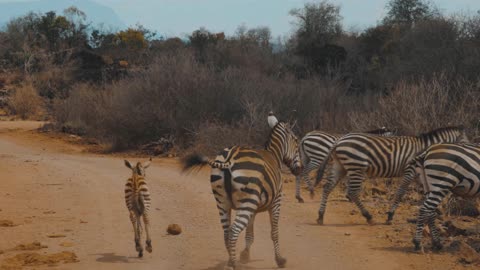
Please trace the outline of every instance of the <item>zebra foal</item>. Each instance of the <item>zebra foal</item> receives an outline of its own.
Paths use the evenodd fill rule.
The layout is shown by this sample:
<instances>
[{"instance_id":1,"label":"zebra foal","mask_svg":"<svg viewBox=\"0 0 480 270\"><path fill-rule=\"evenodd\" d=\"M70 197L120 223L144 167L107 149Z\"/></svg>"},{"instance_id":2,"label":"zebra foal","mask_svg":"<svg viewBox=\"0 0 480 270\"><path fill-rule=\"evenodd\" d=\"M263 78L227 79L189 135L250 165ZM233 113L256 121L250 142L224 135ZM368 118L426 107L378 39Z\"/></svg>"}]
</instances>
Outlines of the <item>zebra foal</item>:
<instances>
[{"instance_id":1,"label":"zebra foal","mask_svg":"<svg viewBox=\"0 0 480 270\"><path fill-rule=\"evenodd\" d=\"M246 246L241 255L241 261L245 263L250 259L250 248L254 240L254 221L257 213L268 211L270 217L271 235L274 245L275 258L278 267L283 268L287 260L280 254L278 225L282 195L281 165L283 163L289 167L293 174L297 175L302 170L298 152L297 139L288 124L278 121L272 114L267 121L272 129L265 150L257 150L245 147L236 146L224 149L215 159L211 160L204 156L195 154L187 157L183 162L184 171L199 166L208 165L212 168L210 181L213 193L217 204L224 233L224 243L230 258L225 269L236 269L236 243L239 235L246 227ZM236 211L234 221L230 220L232 210Z\"/></svg>"},{"instance_id":2,"label":"zebra foal","mask_svg":"<svg viewBox=\"0 0 480 270\"><path fill-rule=\"evenodd\" d=\"M149 190L145 179L146 175L144 169L148 168L151 162L151 157L150 160L144 163L137 162L136 166L132 166L130 162L124 159L125 166L132 170L132 176L127 181L125 185L125 200L127 208L129 212L135 235L135 246L138 253L138 257L143 257L143 248L141 242L141 233L142 229L141 220L143 217L146 235L146 250L150 253L152 252L152 248L150 234L150 228L149 211L151 203Z\"/></svg>"}]
</instances>

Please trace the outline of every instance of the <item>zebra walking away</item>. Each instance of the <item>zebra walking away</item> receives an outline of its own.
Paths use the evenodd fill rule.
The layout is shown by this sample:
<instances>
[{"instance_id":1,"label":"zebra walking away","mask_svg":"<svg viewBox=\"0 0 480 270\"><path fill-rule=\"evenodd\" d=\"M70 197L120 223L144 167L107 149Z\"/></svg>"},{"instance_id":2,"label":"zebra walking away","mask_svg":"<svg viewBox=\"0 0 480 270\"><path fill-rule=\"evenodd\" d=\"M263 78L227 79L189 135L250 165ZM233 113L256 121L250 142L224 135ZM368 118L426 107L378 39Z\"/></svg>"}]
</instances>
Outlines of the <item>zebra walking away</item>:
<instances>
[{"instance_id":1,"label":"zebra walking away","mask_svg":"<svg viewBox=\"0 0 480 270\"><path fill-rule=\"evenodd\" d=\"M302 170L298 150L297 139L288 124L279 121L271 114L268 122L272 129L265 150L255 150L250 148L236 146L224 149L214 160L195 154L187 157L184 161L184 171L197 166L209 165L212 169L210 181L219 212L224 234L225 246L229 254L229 259L226 269L236 269L236 243L239 235L246 227L246 246L241 255L241 262L247 262L250 257L250 248L254 240L254 223L255 215L260 212L268 211L270 215L271 231L271 237L273 241L276 262L279 267L283 268L287 260L280 254L278 226L282 193L282 187L281 168L282 162L289 167L293 174L297 175ZM236 211L233 223L231 221L231 209Z\"/></svg>"},{"instance_id":2,"label":"zebra walking away","mask_svg":"<svg viewBox=\"0 0 480 270\"><path fill-rule=\"evenodd\" d=\"M348 177L347 191L347 195L351 201L355 203L369 224L373 224L372 216L363 205L360 198L361 185L366 177L398 177L403 175L409 163L417 154L433 144L443 142L454 142L466 140L466 136L463 128L455 127L445 127L415 137L411 136L405 136L383 137L359 133L348 134L340 139L339 139L329 155L332 159L333 163L329 173L327 182L324 187L317 222L319 224L323 224L324 215L329 194L343 177ZM402 180L402 190L406 189L409 184ZM322 166L320 173L322 174L325 166Z\"/></svg>"},{"instance_id":3,"label":"zebra walking away","mask_svg":"<svg viewBox=\"0 0 480 270\"><path fill-rule=\"evenodd\" d=\"M313 186L309 176L310 172L314 170L318 170L326 160L328 154L338 139L345 135L333 134L316 130L308 133L302 138L299 144L299 154L304 168L299 176L296 177L295 188L295 197L299 203L305 202L301 196L301 180L303 179L307 185L310 191L310 196L314 197ZM394 132L384 127L383 128L367 131L366 133L384 136L392 136ZM317 178L321 179L323 175L317 175Z\"/></svg>"},{"instance_id":4,"label":"zebra walking away","mask_svg":"<svg viewBox=\"0 0 480 270\"><path fill-rule=\"evenodd\" d=\"M416 173L419 177L419 182L423 185L425 196L423 205L420 209L417 221L416 230L413 242L415 246L415 250L420 250L424 225L427 224L430 228L432 240L432 248L438 250L442 248L439 232L435 225L435 221L437 214L437 208L444 198L451 193L463 197L472 197L480 195L480 146L477 144L446 144L437 144L430 147L421 154L416 157L412 163Z\"/></svg>"},{"instance_id":5,"label":"zebra walking away","mask_svg":"<svg viewBox=\"0 0 480 270\"><path fill-rule=\"evenodd\" d=\"M137 162L136 166L132 166L129 161L125 160L125 166L132 170L132 176L127 181L125 185L125 201L130 214L130 219L133 226L135 237L135 246L138 253L138 257L143 257L143 248L141 242L141 230L142 232L141 218L143 218L146 235L146 249L150 254L152 250L151 240L149 230L150 228L149 211L151 203L149 190L145 179L146 175L144 169L148 168L151 162L151 157L150 160L144 163Z\"/></svg>"}]
</instances>

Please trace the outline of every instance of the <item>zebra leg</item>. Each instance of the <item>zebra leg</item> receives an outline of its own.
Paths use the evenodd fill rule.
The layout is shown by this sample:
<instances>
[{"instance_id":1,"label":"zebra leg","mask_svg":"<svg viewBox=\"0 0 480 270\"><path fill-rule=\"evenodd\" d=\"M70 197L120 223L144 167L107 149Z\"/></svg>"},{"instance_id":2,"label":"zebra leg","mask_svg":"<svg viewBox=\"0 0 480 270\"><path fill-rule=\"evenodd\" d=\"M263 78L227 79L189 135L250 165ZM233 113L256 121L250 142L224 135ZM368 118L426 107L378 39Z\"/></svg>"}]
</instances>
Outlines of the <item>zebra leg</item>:
<instances>
[{"instance_id":1,"label":"zebra leg","mask_svg":"<svg viewBox=\"0 0 480 270\"><path fill-rule=\"evenodd\" d=\"M370 225L374 225L373 219L371 214L369 212L364 206L360 199L360 193L363 181L365 177L364 178L364 173L360 171L350 171L348 174L349 179L348 184L347 191L347 195L350 199L358 207L362 214Z\"/></svg>"},{"instance_id":2,"label":"zebra leg","mask_svg":"<svg viewBox=\"0 0 480 270\"><path fill-rule=\"evenodd\" d=\"M437 216L437 212L436 211L438 206L446 195L450 192L448 191L432 191L427 194L425 199L423 205L420 210L419 215L417 222L417 227L415 236L413 242L415 246L415 250L419 250L421 246L421 241L423 234L423 226L427 221L430 228L432 239L432 248L435 250L439 250L443 248L443 246L441 243L439 232L435 224L435 220Z\"/></svg>"},{"instance_id":3,"label":"zebra leg","mask_svg":"<svg viewBox=\"0 0 480 270\"><path fill-rule=\"evenodd\" d=\"M246 245L245 249L241 252L240 261L243 263L247 263L250 259L250 248L254 241L254 223L255 215L253 215L250 220L246 230Z\"/></svg>"},{"instance_id":4,"label":"zebra leg","mask_svg":"<svg viewBox=\"0 0 480 270\"><path fill-rule=\"evenodd\" d=\"M302 175L297 175L295 181L295 197L299 203L304 203L304 201L302 197L301 196L301 181L303 174L303 172L302 171Z\"/></svg>"},{"instance_id":5,"label":"zebra leg","mask_svg":"<svg viewBox=\"0 0 480 270\"><path fill-rule=\"evenodd\" d=\"M239 234L243 231L248 224L249 224L250 220L254 213L250 210L242 210L239 208L241 210L237 210L235 219L233 223L230 228L228 238L228 242L229 260L226 269L230 270L236 268L236 243L238 239Z\"/></svg>"},{"instance_id":6,"label":"zebra leg","mask_svg":"<svg viewBox=\"0 0 480 270\"><path fill-rule=\"evenodd\" d=\"M428 219L429 212L425 205L421 207L417 220L416 229L415 235L412 242L413 242L415 251L418 251L423 250L421 243L423 236L424 225Z\"/></svg>"},{"instance_id":7,"label":"zebra leg","mask_svg":"<svg viewBox=\"0 0 480 270\"><path fill-rule=\"evenodd\" d=\"M312 199L313 198L314 192L313 186L311 181L309 177L309 173L318 166L315 164L311 162L309 162L304 168L302 171L301 175L297 176L296 177L296 187L295 191L296 197L299 203L304 203L304 201L300 194L301 192L301 180L303 179L307 185L310 191L310 195Z\"/></svg>"},{"instance_id":8,"label":"zebra leg","mask_svg":"<svg viewBox=\"0 0 480 270\"><path fill-rule=\"evenodd\" d=\"M224 242L228 253L229 251L229 234L231 219L231 210L230 208L226 210L218 206L220 217L220 219L222 226L224 234Z\"/></svg>"},{"instance_id":9,"label":"zebra leg","mask_svg":"<svg viewBox=\"0 0 480 270\"><path fill-rule=\"evenodd\" d=\"M279 243L279 233L278 224L280 215L281 197L280 195L273 203L271 208L269 209L271 228L271 237L274 244L274 249L276 262L278 267L280 268L284 268L286 264L286 260L285 258L281 256L280 252Z\"/></svg>"},{"instance_id":10,"label":"zebra leg","mask_svg":"<svg viewBox=\"0 0 480 270\"><path fill-rule=\"evenodd\" d=\"M143 215L144 224L145 228L146 236L146 250L150 253L151 253L153 249L152 249L150 233L150 223L148 211L145 211Z\"/></svg>"},{"instance_id":11,"label":"zebra leg","mask_svg":"<svg viewBox=\"0 0 480 270\"><path fill-rule=\"evenodd\" d=\"M391 226L395 211L397 208L401 200L405 194L409 185L414 179L416 173L415 172L415 166L411 165L409 165L406 169L401 184L397 190L394 197L392 205L390 209L387 213L387 219L386 224Z\"/></svg>"},{"instance_id":12,"label":"zebra leg","mask_svg":"<svg viewBox=\"0 0 480 270\"><path fill-rule=\"evenodd\" d=\"M142 246L141 248L140 239L140 235L138 227L137 217L135 213L132 211L130 211L130 219L132 223L134 232L134 238L136 250L138 252L141 252ZM141 257L140 254L141 253L139 253L139 257Z\"/></svg>"},{"instance_id":13,"label":"zebra leg","mask_svg":"<svg viewBox=\"0 0 480 270\"><path fill-rule=\"evenodd\" d=\"M430 229L432 240L432 249L436 251L438 251L442 249L443 247L442 243L441 243L439 231L437 227L436 226L435 222L437 215L437 214L435 210L430 217L430 218L428 222Z\"/></svg>"},{"instance_id":14,"label":"zebra leg","mask_svg":"<svg viewBox=\"0 0 480 270\"><path fill-rule=\"evenodd\" d=\"M136 218L136 249L138 252L138 257L143 257L143 247L141 243L141 228L142 230L141 223L141 217L137 215Z\"/></svg>"},{"instance_id":15,"label":"zebra leg","mask_svg":"<svg viewBox=\"0 0 480 270\"><path fill-rule=\"evenodd\" d=\"M337 163L333 163L335 164L330 168L328 177L327 182L324 186L319 210L318 215L317 224L322 225L324 224L324 216L328 199L328 197L331 192L339 182L339 179L342 178L345 172L344 171Z\"/></svg>"}]
</instances>

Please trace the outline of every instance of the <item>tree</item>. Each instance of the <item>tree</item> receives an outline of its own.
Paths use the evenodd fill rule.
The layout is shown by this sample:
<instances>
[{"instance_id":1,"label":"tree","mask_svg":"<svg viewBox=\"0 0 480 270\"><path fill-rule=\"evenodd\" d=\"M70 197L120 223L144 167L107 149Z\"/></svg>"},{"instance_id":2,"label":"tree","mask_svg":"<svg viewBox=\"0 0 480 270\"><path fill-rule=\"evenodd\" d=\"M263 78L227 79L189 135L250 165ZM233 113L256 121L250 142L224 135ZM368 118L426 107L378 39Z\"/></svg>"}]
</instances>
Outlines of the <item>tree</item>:
<instances>
[{"instance_id":1,"label":"tree","mask_svg":"<svg viewBox=\"0 0 480 270\"><path fill-rule=\"evenodd\" d=\"M390 0L386 6L388 12L384 20L384 24L402 24L411 25L416 22L421 20L430 19L439 15L440 13L436 7L431 3L426 0Z\"/></svg>"},{"instance_id":2,"label":"tree","mask_svg":"<svg viewBox=\"0 0 480 270\"><path fill-rule=\"evenodd\" d=\"M332 45L338 37L340 37L343 31L341 21L343 19L340 14L340 7L325 0L319 3L306 3L303 8L290 10L290 15L295 17L297 28L293 38L294 49L296 54L302 56L304 60L316 69L330 63L332 59L337 59L337 57L330 57L327 52L332 50ZM344 48L337 48L334 50L336 54ZM343 52L342 55L338 60L344 59Z\"/></svg>"}]
</instances>

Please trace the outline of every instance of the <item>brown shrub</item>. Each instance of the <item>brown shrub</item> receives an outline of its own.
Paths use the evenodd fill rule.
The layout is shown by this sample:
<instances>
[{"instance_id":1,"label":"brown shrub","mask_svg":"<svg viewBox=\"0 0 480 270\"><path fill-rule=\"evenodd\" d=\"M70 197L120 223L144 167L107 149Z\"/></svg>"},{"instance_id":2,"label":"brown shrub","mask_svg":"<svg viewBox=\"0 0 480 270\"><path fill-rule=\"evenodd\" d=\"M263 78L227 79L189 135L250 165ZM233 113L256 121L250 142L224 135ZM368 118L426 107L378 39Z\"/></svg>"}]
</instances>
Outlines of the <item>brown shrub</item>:
<instances>
[{"instance_id":1,"label":"brown shrub","mask_svg":"<svg viewBox=\"0 0 480 270\"><path fill-rule=\"evenodd\" d=\"M327 107L328 115L345 115L353 106L341 100L347 86L336 77L320 78L301 81L289 76L282 78L273 77L246 69L230 68L223 70L217 70L197 62L193 56L187 52L183 54L159 57L147 70L141 71L133 77L108 85L103 89L89 85L78 85L73 87L70 96L65 100L57 101L55 112L56 118L60 126L102 139L119 149L134 147L168 136L174 136L179 146L186 148L196 144L207 147L206 152L211 153L230 145L239 144L261 146L265 141L268 128L266 120L269 110L274 110L279 118L284 120L299 119L300 132L307 125L306 131L321 123L323 112ZM340 126L344 129L347 121L330 121L321 125L332 128ZM292 115L293 109L297 109L297 115Z\"/></svg>"},{"instance_id":2,"label":"brown shrub","mask_svg":"<svg viewBox=\"0 0 480 270\"><path fill-rule=\"evenodd\" d=\"M390 94L382 96L378 99L378 104L372 106L370 111L366 112L353 112L349 114L350 122L355 129L364 129L373 128L381 126L396 127L401 134L414 134L425 131L444 126L455 125L463 125L470 128L471 133L476 130L478 110L477 105L480 100L480 93L475 85L459 80L452 82L446 76L440 75L428 81L424 80L417 82L402 82L396 85Z\"/></svg>"},{"instance_id":3,"label":"brown shrub","mask_svg":"<svg viewBox=\"0 0 480 270\"><path fill-rule=\"evenodd\" d=\"M8 106L11 113L17 115L23 119L27 119L36 116L41 112L42 108L42 100L38 94L35 88L31 84L27 83L17 88L14 93L10 98L8 102Z\"/></svg>"},{"instance_id":4,"label":"brown shrub","mask_svg":"<svg viewBox=\"0 0 480 270\"><path fill-rule=\"evenodd\" d=\"M72 87L72 92L69 98L65 99L54 99L54 115L56 120L59 124L59 128L64 132L80 135L88 134L92 136L98 136L103 133L102 127L101 127L107 108L105 93L99 88L89 84L77 84Z\"/></svg>"}]
</instances>

